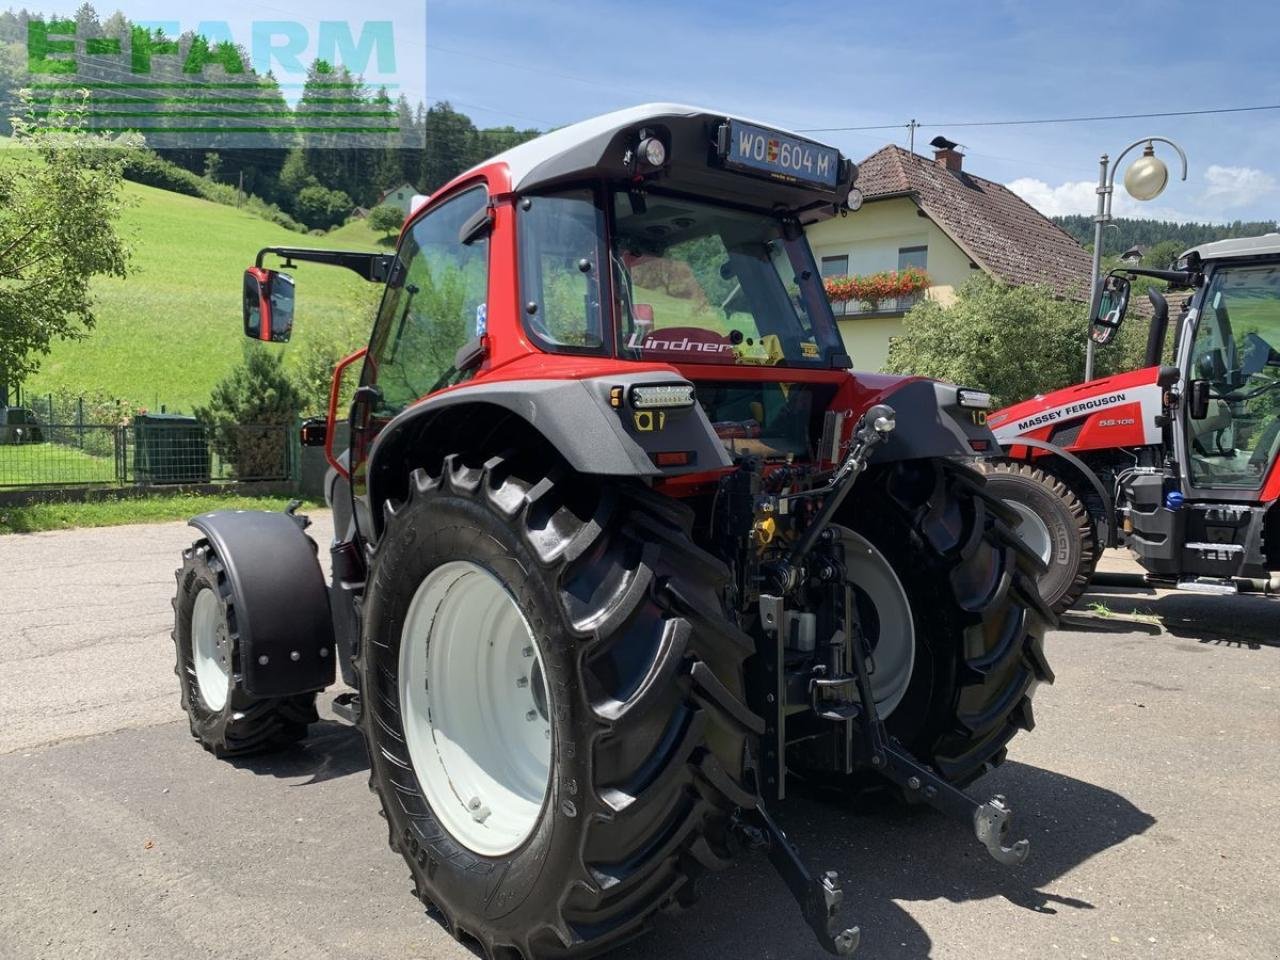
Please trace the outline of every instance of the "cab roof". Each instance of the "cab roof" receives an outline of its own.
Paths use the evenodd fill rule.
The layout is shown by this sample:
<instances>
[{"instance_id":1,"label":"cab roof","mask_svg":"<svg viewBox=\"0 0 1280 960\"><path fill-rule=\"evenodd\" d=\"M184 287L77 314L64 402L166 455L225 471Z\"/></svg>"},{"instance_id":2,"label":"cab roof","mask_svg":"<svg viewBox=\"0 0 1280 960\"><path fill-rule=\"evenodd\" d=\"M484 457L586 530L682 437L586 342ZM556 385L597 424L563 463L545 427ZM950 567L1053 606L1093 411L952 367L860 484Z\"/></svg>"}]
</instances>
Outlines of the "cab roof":
<instances>
[{"instance_id":1,"label":"cab roof","mask_svg":"<svg viewBox=\"0 0 1280 960\"><path fill-rule=\"evenodd\" d=\"M1273 255L1280 255L1280 233L1273 232L1253 237L1226 239L1199 245L1185 252L1182 257L1196 255L1202 260L1210 260Z\"/></svg>"},{"instance_id":2,"label":"cab roof","mask_svg":"<svg viewBox=\"0 0 1280 960\"><path fill-rule=\"evenodd\" d=\"M799 185L767 182L711 168L707 161L715 129L725 120L734 119L812 142L811 138L793 134L774 125L707 108L673 103L648 103L587 119L539 136L488 159L457 178L462 181L482 169L505 165L511 192L524 192L586 179L622 179L630 172L623 159L641 129L650 128L664 131L669 150L668 173L683 186L707 188L710 195L740 194L739 200L753 199L765 207L783 205L798 210L845 203L853 182L843 183L833 195Z\"/></svg>"}]
</instances>

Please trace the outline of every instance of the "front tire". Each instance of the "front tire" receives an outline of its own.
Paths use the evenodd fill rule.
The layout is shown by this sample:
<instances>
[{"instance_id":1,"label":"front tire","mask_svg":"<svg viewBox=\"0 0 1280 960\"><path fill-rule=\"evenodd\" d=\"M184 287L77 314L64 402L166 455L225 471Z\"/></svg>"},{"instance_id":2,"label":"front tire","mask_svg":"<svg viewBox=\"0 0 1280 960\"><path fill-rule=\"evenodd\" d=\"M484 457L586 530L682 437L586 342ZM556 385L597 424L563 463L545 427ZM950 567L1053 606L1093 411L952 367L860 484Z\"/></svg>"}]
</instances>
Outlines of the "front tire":
<instances>
[{"instance_id":1,"label":"front tire","mask_svg":"<svg viewBox=\"0 0 1280 960\"><path fill-rule=\"evenodd\" d=\"M1058 478L1026 463L1001 460L978 462L977 467L987 476L987 490L1003 500L1018 513L1020 521L1015 531L1046 566L1037 578L1037 585L1046 604L1058 615L1073 607L1087 587L1099 558L1093 521L1085 506L1071 489Z\"/></svg>"},{"instance_id":2,"label":"front tire","mask_svg":"<svg viewBox=\"0 0 1280 960\"><path fill-rule=\"evenodd\" d=\"M690 904L699 874L727 863L729 818L736 807L754 801L746 782L746 743L763 725L743 704L742 664L752 651L751 641L724 618L720 595L728 570L690 541L691 512L641 486L607 482L496 457L477 468L450 456L437 471L414 471L406 501L388 509L363 605L364 631L358 659L362 690L361 726L371 757L370 783L388 820L390 844L409 864L418 897L439 911L453 935L480 943L489 958L592 956L642 932L655 910ZM513 761L523 777L493 774L507 761L493 744L505 740L526 742ZM446 647L461 667L447 680L427 667L407 677ZM473 599L447 606L448 583L469 584ZM475 731L486 724L496 733L487 738Z\"/></svg>"},{"instance_id":3,"label":"front tire","mask_svg":"<svg viewBox=\"0 0 1280 960\"><path fill-rule=\"evenodd\" d=\"M223 563L207 540L201 538L183 552L183 566L176 571L177 590L173 603L176 624L171 634L176 654L175 673L180 681L180 704L187 715L192 736L219 759L279 750L304 738L309 724L318 720L315 693L279 697L257 698L245 692L235 680L241 671L238 637L235 630L235 601Z\"/></svg>"}]
</instances>

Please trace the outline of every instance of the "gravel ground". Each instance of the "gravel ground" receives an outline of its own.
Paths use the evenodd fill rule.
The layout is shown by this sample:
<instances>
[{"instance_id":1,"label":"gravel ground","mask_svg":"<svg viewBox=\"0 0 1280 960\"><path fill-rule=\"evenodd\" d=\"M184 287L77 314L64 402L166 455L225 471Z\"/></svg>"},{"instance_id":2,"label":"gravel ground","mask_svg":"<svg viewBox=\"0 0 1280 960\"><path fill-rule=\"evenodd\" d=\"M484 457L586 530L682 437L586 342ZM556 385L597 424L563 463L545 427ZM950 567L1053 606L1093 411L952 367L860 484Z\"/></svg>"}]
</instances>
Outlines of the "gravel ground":
<instances>
[{"instance_id":1,"label":"gravel ground","mask_svg":"<svg viewBox=\"0 0 1280 960\"><path fill-rule=\"evenodd\" d=\"M470 958L419 908L365 784L367 764L358 734L327 718L302 746L280 756L220 764L193 744L179 710L170 633L174 567L192 532L183 523L0 537L0 876L0 958L35 958ZM927 810L901 811L799 798L781 812L790 834L813 864L838 869L846 879L848 918L863 928L862 956L877 958L1268 958L1280 957L1280 800L1280 649L1280 601L1153 592L1135 582L1096 589L1047 643L1058 681L1037 696L1037 730L1014 741L1010 762L973 789L1007 794L1033 853L1026 867L1009 871L990 860L963 827ZM761 858L749 859L708 881L698 909L660 922L653 933L614 958L821 958L781 883ZM319 513L315 533L326 543L330 520ZM1133 569L1113 557L1112 574Z\"/></svg>"}]
</instances>

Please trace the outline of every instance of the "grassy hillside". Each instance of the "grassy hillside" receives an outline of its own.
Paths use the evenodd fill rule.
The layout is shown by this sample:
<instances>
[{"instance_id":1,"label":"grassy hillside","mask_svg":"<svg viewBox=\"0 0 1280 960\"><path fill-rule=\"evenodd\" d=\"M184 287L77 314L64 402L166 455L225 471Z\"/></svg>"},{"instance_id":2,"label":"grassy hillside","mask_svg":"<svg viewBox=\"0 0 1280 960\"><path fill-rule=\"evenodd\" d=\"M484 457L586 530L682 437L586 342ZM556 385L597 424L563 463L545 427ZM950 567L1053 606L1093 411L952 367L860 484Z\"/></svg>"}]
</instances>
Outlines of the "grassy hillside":
<instances>
[{"instance_id":1,"label":"grassy hillside","mask_svg":"<svg viewBox=\"0 0 1280 960\"><path fill-rule=\"evenodd\" d=\"M58 344L25 386L29 396L64 388L77 392L101 392L138 402L152 409L189 412L194 405L204 402L214 384L239 360L244 342L241 325L241 276L261 247L279 245L380 250L372 231L347 228L347 235L308 238L233 208L132 183L125 188L133 202L121 226L134 251L134 273L125 280L106 279L95 282L99 323L85 341ZM296 271L297 305L293 343L281 346L256 344L256 348L295 352L315 330L355 311L371 317L368 284L346 269L304 264Z\"/></svg>"}]
</instances>

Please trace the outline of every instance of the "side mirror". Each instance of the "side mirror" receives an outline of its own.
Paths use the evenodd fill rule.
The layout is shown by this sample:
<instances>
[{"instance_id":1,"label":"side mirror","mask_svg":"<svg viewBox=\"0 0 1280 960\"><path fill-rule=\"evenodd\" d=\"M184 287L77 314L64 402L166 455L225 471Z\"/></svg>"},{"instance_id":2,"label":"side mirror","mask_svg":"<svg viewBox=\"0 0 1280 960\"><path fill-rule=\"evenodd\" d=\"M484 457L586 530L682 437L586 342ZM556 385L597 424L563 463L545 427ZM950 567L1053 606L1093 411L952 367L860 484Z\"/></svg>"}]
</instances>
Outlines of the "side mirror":
<instances>
[{"instance_id":1,"label":"side mirror","mask_svg":"<svg viewBox=\"0 0 1280 960\"><path fill-rule=\"evenodd\" d=\"M1206 380L1193 380L1190 385L1188 400L1188 415L1193 420L1203 420L1207 418L1209 410L1210 392L1210 383Z\"/></svg>"},{"instance_id":2,"label":"side mirror","mask_svg":"<svg viewBox=\"0 0 1280 960\"><path fill-rule=\"evenodd\" d=\"M1123 322L1129 301L1130 283L1126 277L1115 275L1108 275L1099 282L1099 288L1095 294L1096 309L1091 320L1090 338L1097 344L1106 345L1113 340Z\"/></svg>"},{"instance_id":3,"label":"side mirror","mask_svg":"<svg viewBox=\"0 0 1280 960\"><path fill-rule=\"evenodd\" d=\"M256 267L245 270L243 290L243 310L244 332L246 337L266 342L288 342L291 336L294 310L295 290L293 278L288 274Z\"/></svg>"},{"instance_id":4,"label":"side mirror","mask_svg":"<svg viewBox=\"0 0 1280 960\"><path fill-rule=\"evenodd\" d=\"M326 445L328 422L326 417L314 417L306 420L302 423L300 430L300 445L306 447L322 447Z\"/></svg>"}]
</instances>

